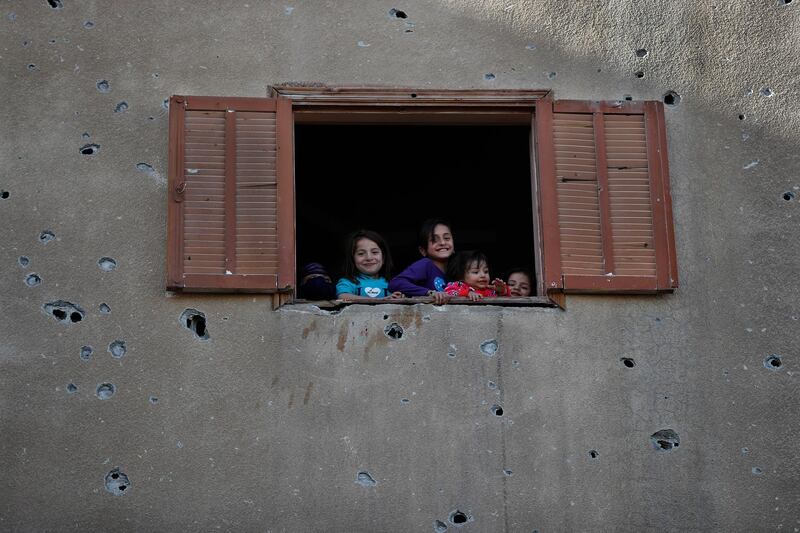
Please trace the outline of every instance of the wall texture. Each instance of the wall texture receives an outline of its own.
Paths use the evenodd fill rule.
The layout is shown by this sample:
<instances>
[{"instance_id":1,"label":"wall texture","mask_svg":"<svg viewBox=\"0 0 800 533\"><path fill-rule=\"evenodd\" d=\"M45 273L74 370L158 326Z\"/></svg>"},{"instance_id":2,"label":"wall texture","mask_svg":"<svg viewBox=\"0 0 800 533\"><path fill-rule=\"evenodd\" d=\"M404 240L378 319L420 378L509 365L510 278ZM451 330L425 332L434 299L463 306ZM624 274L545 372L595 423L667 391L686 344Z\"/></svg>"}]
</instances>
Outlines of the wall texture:
<instances>
[{"instance_id":1,"label":"wall texture","mask_svg":"<svg viewBox=\"0 0 800 533\"><path fill-rule=\"evenodd\" d=\"M0 531L520 531L798 531L800 527L800 464L798 456L798 219L800 4L786 0L712 2L510 0L211 2L4 0L0 4L0 193ZM267 84L290 81L454 88L554 88L556 98L660 100L668 90L680 94L679 104L666 110L681 287L675 294L656 297L569 297L568 310L415 306L350 307L336 315L301 306L274 311L262 296L176 296L164 293L167 113L162 103L171 94L264 96ZM210 338L201 341L178 320L187 307L205 312ZM675 431L680 445L664 451L650 437L663 429ZM62 324L43 310L44 303L71 301ZM403 327L403 338L392 340L382 330L394 322ZM404 10L407 19L389 15L392 8ZM94 156L80 153L94 143Z\"/></svg>"}]
</instances>

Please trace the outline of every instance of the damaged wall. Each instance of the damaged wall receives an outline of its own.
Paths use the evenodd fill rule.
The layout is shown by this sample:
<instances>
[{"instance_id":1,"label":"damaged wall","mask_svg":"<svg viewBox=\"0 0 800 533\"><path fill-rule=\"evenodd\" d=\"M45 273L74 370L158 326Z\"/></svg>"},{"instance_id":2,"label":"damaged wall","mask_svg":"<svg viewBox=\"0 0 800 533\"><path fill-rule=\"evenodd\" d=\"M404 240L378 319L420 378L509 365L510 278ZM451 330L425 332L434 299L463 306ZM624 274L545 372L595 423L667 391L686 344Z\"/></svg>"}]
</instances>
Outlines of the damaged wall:
<instances>
[{"instance_id":1,"label":"damaged wall","mask_svg":"<svg viewBox=\"0 0 800 533\"><path fill-rule=\"evenodd\" d=\"M273 531L739 531L800 529L797 438L798 228L798 2L562 2L558 1L230 2L223 8L195 2L107 2L67 0L4 0L0 14L2 87L0 165L1 362L0 385L0 529L14 531L268 530ZM297 305L272 312L269 297L164 294L168 99L171 94L263 96L267 85L289 80L444 88L553 88L558 99L665 99L681 288L673 295L633 297L569 297L568 311L530 308L402 306L349 307L336 315Z\"/></svg>"}]
</instances>

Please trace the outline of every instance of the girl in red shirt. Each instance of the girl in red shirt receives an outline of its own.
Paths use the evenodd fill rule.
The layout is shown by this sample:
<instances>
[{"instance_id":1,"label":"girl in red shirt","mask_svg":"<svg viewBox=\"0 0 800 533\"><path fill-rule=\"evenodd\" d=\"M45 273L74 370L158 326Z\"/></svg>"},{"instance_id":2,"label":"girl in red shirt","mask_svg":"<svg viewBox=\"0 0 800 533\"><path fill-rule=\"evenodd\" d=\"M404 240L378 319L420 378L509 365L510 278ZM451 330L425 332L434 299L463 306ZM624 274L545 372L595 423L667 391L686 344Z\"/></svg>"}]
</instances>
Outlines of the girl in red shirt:
<instances>
[{"instance_id":1,"label":"girl in red shirt","mask_svg":"<svg viewBox=\"0 0 800 533\"><path fill-rule=\"evenodd\" d=\"M503 280L496 278L492 281L489 272L488 259L484 253L479 251L465 251L457 253L450 261L448 271L450 278L460 280L448 284L445 288L445 292L451 296L466 297L474 301L487 297L510 296L510 289Z\"/></svg>"}]
</instances>

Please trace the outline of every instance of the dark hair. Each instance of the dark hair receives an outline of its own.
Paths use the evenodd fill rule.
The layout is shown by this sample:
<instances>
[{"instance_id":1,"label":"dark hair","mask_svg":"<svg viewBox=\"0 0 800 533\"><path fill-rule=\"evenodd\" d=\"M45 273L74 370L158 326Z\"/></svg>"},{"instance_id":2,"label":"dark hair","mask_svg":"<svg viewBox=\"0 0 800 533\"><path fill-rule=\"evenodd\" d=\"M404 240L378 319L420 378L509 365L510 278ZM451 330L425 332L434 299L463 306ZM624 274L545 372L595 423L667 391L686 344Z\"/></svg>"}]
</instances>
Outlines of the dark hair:
<instances>
[{"instance_id":1,"label":"dark hair","mask_svg":"<svg viewBox=\"0 0 800 533\"><path fill-rule=\"evenodd\" d=\"M463 282L466 272L473 263L479 264L482 262L489 266L488 258L484 252L472 250L459 252L450 258L448 265L448 278Z\"/></svg>"},{"instance_id":2,"label":"dark hair","mask_svg":"<svg viewBox=\"0 0 800 533\"><path fill-rule=\"evenodd\" d=\"M358 241L365 238L371 240L376 243L381 250L383 257L383 264L377 275L379 276L388 279L392 271L393 266L389 248L385 240L377 232L362 229L354 232L348 235L345 240L345 254L343 270L344 276L355 283L359 274L353 258Z\"/></svg>"},{"instance_id":3,"label":"dark hair","mask_svg":"<svg viewBox=\"0 0 800 533\"><path fill-rule=\"evenodd\" d=\"M433 239L435 227L440 224L446 226L450 231L451 237L453 234L452 229L449 221L442 218L431 218L424 221L420 229L418 236L418 246L427 251L427 246Z\"/></svg>"},{"instance_id":4,"label":"dark hair","mask_svg":"<svg viewBox=\"0 0 800 533\"><path fill-rule=\"evenodd\" d=\"M532 269L525 267L514 267L506 271L504 279L507 282L511 274L516 273L521 273L527 276L532 285L534 282L534 278L532 274Z\"/></svg>"}]
</instances>

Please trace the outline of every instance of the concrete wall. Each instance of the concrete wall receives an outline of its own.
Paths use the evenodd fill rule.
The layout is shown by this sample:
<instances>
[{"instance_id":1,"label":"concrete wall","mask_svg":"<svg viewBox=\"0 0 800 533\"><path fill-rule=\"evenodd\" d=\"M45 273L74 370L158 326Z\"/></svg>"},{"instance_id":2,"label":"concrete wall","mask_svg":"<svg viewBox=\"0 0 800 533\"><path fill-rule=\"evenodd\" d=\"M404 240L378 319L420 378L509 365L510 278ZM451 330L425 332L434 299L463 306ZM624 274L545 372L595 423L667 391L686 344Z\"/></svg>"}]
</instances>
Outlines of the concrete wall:
<instances>
[{"instance_id":1,"label":"concrete wall","mask_svg":"<svg viewBox=\"0 0 800 533\"><path fill-rule=\"evenodd\" d=\"M710 2L509 0L212 2L3 0L0 11L1 127L0 198L0 392L0 530L9 531L445 531L798 531L800 524L797 439L798 273L798 97L800 5L773 0ZM175 296L164 293L167 114L161 102L171 94L263 96L267 85L288 80L449 88L553 88L557 98L658 100L670 89L682 96L678 106L666 110L681 287L675 294L656 297L569 297L568 310L415 306L350 307L335 315L297 307L273 312L261 296ZM41 307L59 299L79 305L85 314L78 323L59 323ZM186 307L206 313L210 339L202 342L178 322ZM668 428L681 438L677 449L657 451L650 436ZM401 340L390 340L382 330L394 321L405 329ZM493 356L483 354L479 345L494 338L499 346ZM106 349L116 339L128 350L118 359ZM113 397L98 399L98 384L114 384ZM447 520L458 509L470 520L457 526ZM114 271L98 268L102 256L116 260ZM78 151L91 142L101 147L92 157ZM763 364L771 353L780 355L781 367ZM388 16L392 7L407 12L405 20ZM95 350L82 359L82 345ZM40 242L45 229L55 238Z\"/></svg>"}]
</instances>

